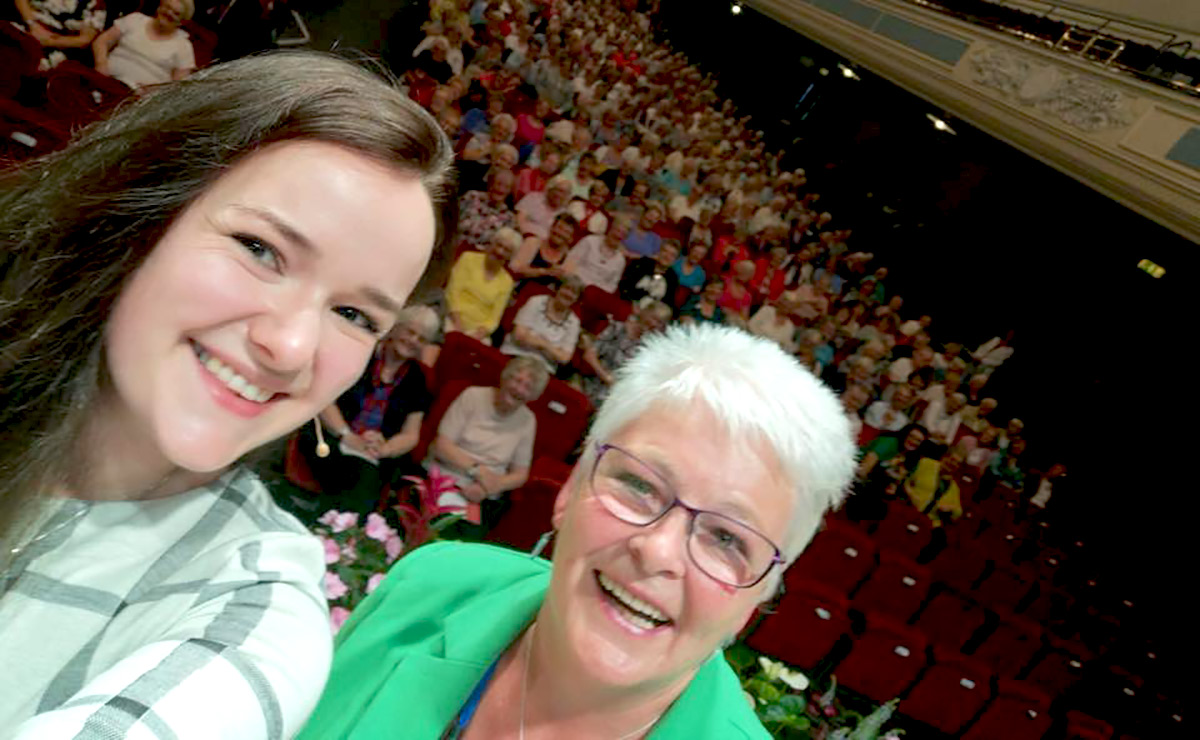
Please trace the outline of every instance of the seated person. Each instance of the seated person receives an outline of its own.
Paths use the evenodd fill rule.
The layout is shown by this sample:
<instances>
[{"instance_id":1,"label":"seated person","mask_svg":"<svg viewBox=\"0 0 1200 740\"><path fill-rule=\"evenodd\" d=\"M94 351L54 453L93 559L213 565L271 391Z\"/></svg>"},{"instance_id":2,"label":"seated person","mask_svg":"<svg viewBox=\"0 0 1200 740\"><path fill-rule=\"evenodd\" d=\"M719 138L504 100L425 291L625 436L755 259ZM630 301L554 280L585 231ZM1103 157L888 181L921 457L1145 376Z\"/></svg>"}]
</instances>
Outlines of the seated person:
<instances>
[{"instance_id":1,"label":"seated person","mask_svg":"<svg viewBox=\"0 0 1200 740\"><path fill-rule=\"evenodd\" d=\"M663 216L663 206L654 200L646 204L637 226L629 232L624 243L631 259L643 257L655 257L664 239L653 230Z\"/></svg>"},{"instance_id":2,"label":"seated person","mask_svg":"<svg viewBox=\"0 0 1200 740\"><path fill-rule=\"evenodd\" d=\"M863 447L856 478L860 481L860 491L871 492L887 497L895 495L899 486L917 467L922 458L928 457L928 449L925 444L927 437L925 430L918 424L911 424L897 432L880 435Z\"/></svg>"},{"instance_id":3,"label":"seated person","mask_svg":"<svg viewBox=\"0 0 1200 740\"><path fill-rule=\"evenodd\" d=\"M527 162L525 167L521 168L517 174L517 182L514 192L514 197L519 201L530 193L544 191L552 178L558 175L561 163L561 154L557 146L549 143L544 143L540 148L542 155L535 166Z\"/></svg>"},{"instance_id":4,"label":"seated person","mask_svg":"<svg viewBox=\"0 0 1200 740\"><path fill-rule=\"evenodd\" d=\"M786 292L775 299L769 299L752 317L747 324L747 328L751 333L776 341L787 353L793 353L797 350L796 337L797 328L791 317L793 304Z\"/></svg>"},{"instance_id":5,"label":"seated person","mask_svg":"<svg viewBox=\"0 0 1200 740\"><path fill-rule=\"evenodd\" d=\"M563 265L563 272L578 279L585 286L592 285L610 293L616 293L622 276L626 267L626 260L622 244L629 228L629 221L624 217L618 216L611 220L607 232L603 235L594 234L580 239L570 251Z\"/></svg>"},{"instance_id":6,"label":"seated person","mask_svg":"<svg viewBox=\"0 0 1200 740\"><path fill-rule=\"evenodd\" d=\"M161 84L186 77L196 66L194 51L188 34L181 29L181 24L192 17L194 10L193 0L161 0L153 19L136 11L116 19L111 27L99 35L92 43L96 71L117 79L132 88Z\"/></svg>"},{"instance_id":7,"label":"seated person","mask_svg":"<svg viewBox=\"0 0 1200 740\"><path fill-rule=\"evenodd\" d=\"M475 386L465 389L450 405L440 423L425 467L435 466L454 477L459 489L457 493L444 494L439 503L445 506L482 504L484 522L488 526L494 523L506 507L498 503L502 494L524 485L528 476L536 430L536 417L526 404L539 398L550 377L541 363L529 357L514 357L506 364L497 387Z\"/></svg>"},{"instance_id":8,"label":"seated person","mask_svg":"<svg viewBox=\"0 0 1200 740\"><path fill-rule=\"evenodd\" d=\"M755 262L748 260L743 260L736 263L730 274L726 279L723 291L718 304L723 308L728 319L736 325L745 326L750 317L750 311L755 297L751 284L756 269Z\"/></svg>"},{"instance_id":9,"label":"seated person","mask_svg":"<svg viewBox=\"0 0 1200 740\"><path fill-rule=\"evenodd\" d=\"M709 245L694 239L693 231L693 239L685 253L676 260L672 267L679 286L686 289L689 297L702 291L706 283L706 273L702 265L708 255Z\"/></svg>"},{"instance_id":10,"label":"seated person","mask_svg":"<svg viewBox=\"0 0 1200 740\"><path fill-rule=\"evenodd\" d=\"M570 182L564 177L560 175L554 177L548 182L544 191L535 191L526 195L517 202L515 210L518 229L522 235L532 235L543 239L547 237L556 217L566 210L571 192Z\"/></svg>"},{"instance_id":11,"label":"seated person","mask_svg":"<svg viewBox=\"0 0 1200 740\"><path fill-rule=\"evenodd\" d=\"M652 301L636 308L624 322L611 321L594 339L585 334L581 339L584 361L594 373L583 378L582 389L597 408L606 399L610 387L616 380L616 371L639 347L644 336L661 331L670 323L672 316L670 307L658 301Z\"/></svg>"},{"instance_id":12,"label":"seated person","mask_svg":"<svg viewBox=\"0 0 1200 740\"><path fill-rule=\"evenodd\" d=\"M622 299L635 304L655 301L669 303L673 300L678 287L678 277L672 268L679 255L680 247L678 241L671 239L663 241L655 256L636 259L628 264L618 286L618 293Z\"/></svg>"},{"instance_id":13,"label":"seated person","mask_svg":"<svg viewBox=\"0 0 1200 740\"><path fill-rule=\"evenodd\" d=\"M491 335L498 327L513 290L514 280L505 267L522 241L519 234L511 228L503 227L495 232L487 252L464 251L456 261L450 273L445 293L447 308L445 330L465 333L481 341L488 342Z\"/></svg>"},{"instance_id":14,"label":"seated person","mask_svg":"<svg viewBox=\"0 0 1200 740\"><path fill-rule=\"evenodd\" d=\"M896 432L908 426L911 422L909 411L914 401L915 395L911 387L906 384L897 384L891 393L890 401L880 400L875 402L868 408L864 417L864 423L868 426L883 432Z\"/></svg>"},{"instance_id":15,"label":"seated person","mask_svg":"<svg viewBox=\"0 0 1200 740\"><path fill-rule=\"evenodd\" d=\"M993 427L988 418L994 412L998 405L996 398L987 397L981 400L978 404L965 406L962 410L961 415L962 425L977 435L982 433L985 429Z\"/></svg>"},{"instance_id":16,"label":"seated person","mask_svg":"<svg viewBox=\"0 0 1200 740\"><path fill-rule=\"evenodd\" d=\"M953 443L957 436L961 420L961 410L965 407L966 399L964 394L955 392L942 399L935 399L929 403L920 421L929 433L931 441L944 447Z\"/></svg>"},{"instance_id":17,"label":"seated person","mask_svg":"<svg viewBox=\"0 0 1200 740\"><path fill-rule=\"evenodd\" d=\"M405 309L394 327L379 344L374 357L357 383L320 414L320 422L327 432L329 456L322 458L316 453L318 443L312 425L301 428L300 449L323 490L318 513L333 509L364 514L376 509L382 489L405 475L422 474L420 465L409 458L408 453L416 446L424 416L432 402L424 370L419 360L423 347L437 335L438 323L436 313L428 306L416 306Z\"/></svg>"},{"instance_id":18,"label":"seated person","mask_svg":"<svg viewBox=\"0 0 1200 740\"><path fill-rule=\"evenodd\" d=\"M929 457L922 458L915 469L904 482L904 489L912 504L920 511L929 517L934 527L940 527L948 520L961 518L963 512L957 477L965 455L961 448L953 447L946 450L940 459Z\"/></svg>"},{"instance_id":19,"label":"seated person","mask_svg":"<svg viewBox=\"0 0 1200 740\"><path fill-rule=\"evenodd\" d=\"M1023 492L1025 485L1025 473L1022 461L1020 459L1025 450L1026 443L1023 437L1017 437L1012 439L1008 447L1001 451L993 458L989 470L997 485L1002 485L1018 493Z\"/></svg>"},{"instance_id":20,"label":"seated person","mask_svg":"<svg viewBox=\"0 0 1200 740\"><path fill-rule=\"evenodd\" d=\"M708 323L723 324L725 319L724 311L719 304L719 300L725 289L724 283L718 280L713 280L707 284L701 293L694 295L686 301L680 312L680 319L683 324L702 323Z\"/></svg>"},{"instance_id":21,"label":"seated person","mask_svg":"<svg viewBox=\"0 0 1200 740\"><path fill-rule=\"evenodd\" d=\"M524 239L523 243L509 263L509 270L519 279L534 281L548 285L561 278L564 273L564 263L575 241L577 226L575 219L569 213L561 212L555 218L545 238L530 235Z\"/></svg>"},{"instance_id":22,"label":"seated person","mask_svg":"<svg viewBox=\"0 0 1200 740\"><path fill-rule=\"evenodd\" d=\"M610 191L607 184L599 180L592 181L587 198L576 198L567 205L568 212L572 214L579 223L581 232L587 234L605 234L609 224L610 218L605 209L610 197Z\"/></svg>"},{"instance_id":23,"label":"seated person","mask_svg":"<svg viewBox=\"0 0 1200 740\"><path fill-rule=\"evenodd\" d=\"M490 243L495 231L502 227L515 227L515 218L509 206L508 198L512 191L515 177L511 170L492 170L487 179L487 191L471 190L464 194L460 200L459 209L458 236L460 240L472 248L483 249Z\"/></svg>"},{"instance_id":24,"label":"seated person","mask_svg":"<svg viewBox=\"0 0 1200 740\"><path fill-rule=\"evenodd\" d=\"M105 26L107 20L104 0L15 0L16 10L20 18L16 25L31 35L42 46L43 56L39 68L45 70L53 67L68 58L85 61L86 51Z\"/></svg>"},{"instance_id":25,"label":"seated person","mask_svg":"<svg viewBox=\"0 0 1200 740\"><path fill-rule=\"evenodd\" d=\"M529 356L538 359L549 372L554 373L560 364L568 364L574 354L580 331L580 320L572 309L582 293L582 286L577 279L568 277L560 283L552 295L537 295L527 300L516 315L512 330L505 338L501 350L504 354Z\"/></svg>"}]
</instances>

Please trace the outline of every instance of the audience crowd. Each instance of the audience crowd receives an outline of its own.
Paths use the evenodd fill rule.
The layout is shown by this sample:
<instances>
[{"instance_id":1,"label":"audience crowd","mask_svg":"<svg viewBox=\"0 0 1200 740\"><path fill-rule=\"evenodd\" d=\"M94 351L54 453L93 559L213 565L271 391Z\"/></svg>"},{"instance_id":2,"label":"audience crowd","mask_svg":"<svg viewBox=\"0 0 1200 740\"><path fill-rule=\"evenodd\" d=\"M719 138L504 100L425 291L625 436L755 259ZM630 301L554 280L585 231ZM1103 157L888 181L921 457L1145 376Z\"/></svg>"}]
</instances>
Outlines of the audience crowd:
<instances>
[{"instance_id":1,"label":"audience crowd","mask_svg":"<svg viewBox=\"0 0 1200 740\"><path fill-rule=\"evenodd\" d=\"M840 393L863 448L855 510L867 516L892 497L904 496L939 525L963 514L964 488L974 489L989 478L1046 502L1053 479L1025 470L1021 420L1001 418L1001 403L985 393L989 380L1014 350L998 337L970 352L948 336L934 342L931 316L911 316L872 253L855 248L850 223L820 209L821 194L809 187L804 169L784 169L781 153L769 151L761 133L716 94L716 81L657 38L653 13L601 0L434 0L423 38L402 75L411 96L434 114L460 154L461 190L457 256L439 309L444 331L461 331L512 356L521 356L601 402L619 367L645 335L676 321L729 323L778 343ZM606 307L623 302L629 310L592 335L580 325L581 306L592 301Z\"/></svg>"}]
</instances>

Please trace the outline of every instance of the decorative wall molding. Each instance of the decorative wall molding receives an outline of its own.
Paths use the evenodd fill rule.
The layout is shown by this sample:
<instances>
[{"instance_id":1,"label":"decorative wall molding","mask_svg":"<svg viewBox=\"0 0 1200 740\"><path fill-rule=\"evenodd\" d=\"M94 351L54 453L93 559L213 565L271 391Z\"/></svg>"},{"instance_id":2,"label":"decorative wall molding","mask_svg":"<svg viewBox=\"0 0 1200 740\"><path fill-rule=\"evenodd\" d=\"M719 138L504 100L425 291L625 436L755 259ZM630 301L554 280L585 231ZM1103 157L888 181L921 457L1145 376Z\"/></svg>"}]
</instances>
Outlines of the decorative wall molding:
<instances>
[{"instance_id":1,"label":"decorative wall molding","mask_svg":"<svg viewBox=\"0 0 1200 740\"><path fill-rule=\"evenodd\" d=\"M743 0L771 17L901 87L1192 240L1200 244L1200 170L1195 167L1194 137L1192 119L1200 119L1200 104L1194 99L1087 62L899 0ZM968 46L957 63L879 31L881 20L890 16L930 30L930 38L961 38ZM868 13L873 19L869 24L861 22Z\"/></svg>"},{"instance_id":2,"label":"decorative wall molding","mask_svg":"<svg viewBox=\"0 0 1200 740\"><path fill-rule=\"evenodd\" d=\"M1020 105L1030 106L1084 132L1128 128L1136 119L1134 109L1135 99L1102 80L1073 72L1051 64L1039 62L1035 57L982 43L976 45L968 55L967 62L972 81L996 90Z\"/></svg>"}]
</instances>

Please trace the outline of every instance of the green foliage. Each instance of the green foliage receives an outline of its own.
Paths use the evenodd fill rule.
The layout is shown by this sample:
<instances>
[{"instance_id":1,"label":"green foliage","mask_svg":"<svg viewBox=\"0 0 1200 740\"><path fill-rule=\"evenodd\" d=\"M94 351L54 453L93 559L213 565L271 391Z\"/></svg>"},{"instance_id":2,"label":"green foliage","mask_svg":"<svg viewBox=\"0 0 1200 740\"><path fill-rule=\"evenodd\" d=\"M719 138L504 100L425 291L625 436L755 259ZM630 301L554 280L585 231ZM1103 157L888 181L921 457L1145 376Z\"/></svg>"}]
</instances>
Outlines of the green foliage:
<instances>
[{"instance_id":1,"label":"green foliage","mask_svg":"<svg viewBox=\"0 0 1200 740\"><path fill-rule=\"evenodd\" d=\"M899 700L893 700L877 707L864 707L865 714L844 706L838 694L836 679L831 677L826 684L818 687L804 674L759 654L743 644L737 644L726 650L726 659L738 674L749 701L753 701L759 719L774 738L785 740L896 740L904 731L896 729L885 731L884 727L894 713Z\"/></svg>"}]
</instances>

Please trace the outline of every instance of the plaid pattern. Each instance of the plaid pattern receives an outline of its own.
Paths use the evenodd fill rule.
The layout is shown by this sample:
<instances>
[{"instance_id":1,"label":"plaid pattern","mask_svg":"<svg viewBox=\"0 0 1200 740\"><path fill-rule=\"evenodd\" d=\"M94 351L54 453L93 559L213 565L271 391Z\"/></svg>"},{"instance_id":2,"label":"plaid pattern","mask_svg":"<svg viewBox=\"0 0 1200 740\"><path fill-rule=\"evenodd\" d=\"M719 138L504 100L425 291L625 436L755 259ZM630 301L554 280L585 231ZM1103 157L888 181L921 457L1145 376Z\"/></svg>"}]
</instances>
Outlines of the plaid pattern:
<instances>
[{"instance_id":1,"label":"plaid pattern","mask_svg":"<svg viewBox=\"0 0 1200 740\"><path fill-rule=\"evenodd\" d=\"M361 411L351 423L352 430L357 434L362 434L368 431L380 431L383 427L384 419L391 395L405 377L408 365L402 365L391 383L384 382L382 373L384 368L385 360L381 350L374 361L372 372L372 382L370 390L363 398Z\"/></svg>"},{"instance_id":2,"label":"plaid pattern","mask_svg":"<svg viewBox=\"0 0 1200 740\"><path fill-rule=\"evenodd\" d=\"M263 484L251 473L240 468L203 487L158 501L56 501L41 531L49 534L20 553L0 581L0 737L28 740L135 738L286 738L296 732L316 702L329 668L331 641L321 584L324 568L321 546L297 521L277 508Z\"/></svg>"}]
</instances>

